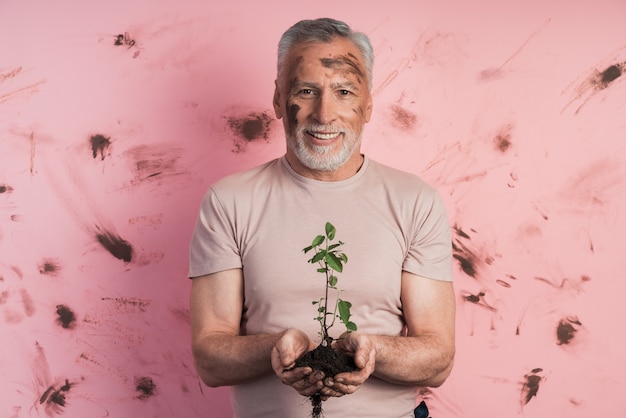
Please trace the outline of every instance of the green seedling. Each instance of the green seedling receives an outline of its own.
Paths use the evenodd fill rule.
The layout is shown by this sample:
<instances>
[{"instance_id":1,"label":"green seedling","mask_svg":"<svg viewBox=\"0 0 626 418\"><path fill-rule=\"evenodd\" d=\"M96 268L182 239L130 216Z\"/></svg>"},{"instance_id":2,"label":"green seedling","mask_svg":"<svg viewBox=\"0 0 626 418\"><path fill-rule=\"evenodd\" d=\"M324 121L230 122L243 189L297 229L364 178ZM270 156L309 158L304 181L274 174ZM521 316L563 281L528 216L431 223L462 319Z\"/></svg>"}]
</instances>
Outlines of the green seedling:
<instances>
[{"instance_id":1,"label":"green seedling","mask_svg":"<svg viewBox=\"0 0 626 418\"><path fill-rule=\"evenodd\" d=\"M303 249L305 254L313 251L313 257L307 262L318 265L317 272L323 274L325 278L325 295L318 300L312 302L317 308L318 316L314 319L320 323L320 335L323 345L329 345L334 340L329 334L329 329L334 325L337 318L344 324L348 332L357 330L357 325L350 320L352 303L339 297L338 279L337 274L342 272L344 264L348 262L348 258L341 248L344 243L338 240L334 242L337 229L328 221L325 225L325 234L316 236L310 245ZM331 290L335 293L334 304L329 301Z\"/></svg>"}]
</instances>

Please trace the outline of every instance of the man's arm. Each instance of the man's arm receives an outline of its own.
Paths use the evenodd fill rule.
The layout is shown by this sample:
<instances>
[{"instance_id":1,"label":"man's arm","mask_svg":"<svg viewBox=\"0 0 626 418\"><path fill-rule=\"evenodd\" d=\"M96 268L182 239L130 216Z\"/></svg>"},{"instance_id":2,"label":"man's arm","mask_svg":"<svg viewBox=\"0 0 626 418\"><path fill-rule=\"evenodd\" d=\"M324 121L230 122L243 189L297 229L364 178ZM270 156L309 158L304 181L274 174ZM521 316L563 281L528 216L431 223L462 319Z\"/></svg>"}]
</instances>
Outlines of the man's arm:
<instances>
[{"instance_id":1,"label":"man's arm","mask_svg":"<svg viewBox=\"0 0 626 418\"><path fill-rule=\"evenodd\" d=\"M261 335L245 338L239 336L243 304L243 277L241 269L232 269L200 277L193 278L190 299L190 306L192 337L192 350L197 370L205 384L211 387L241 383L270 372L271 368L269 361L271 350L278 337L274 335Z\"/></svg>"},{"instance_id":2,"label":"man's arm","mask_svg":"<svg viewBox=\"0 0 626 418\"><path fill-rule=\"evenodd\" d=\"M302 331L290 329L278 334L263 334L247 336L240 336L240 327L243 305L243 274L241 269L232 269L204 276L193 278L190 299L190 305L192 336L192 348L196 369L205 384L212 387L240 384L275 371L283 383L293 386L297 391L306 396L311 395L322 387L321 378L311 375L311 368L299 368L286 372L284 370L292 367L297 357L312 348L312 343Z\"/></svg>"},{"instance_id":3,"label":"man's arm","mask_svg":"<svg viewBox=\"0 0 626 418\"><path fill-rule=\"evenodd\" d=\"M425 278L403 271L402 280L401 297L404 315L408 331L406 336L382 336L363 334L356 332L347 334L338 342L337 347L355 356L355 361L360 371L338 375L331 383L337 392L352 393L372 374L384 380L398 384L436 387L441 385L449 375L452 368L455 350L455 299L452 282L439 281Z\"/></svg>"}]
</instances>

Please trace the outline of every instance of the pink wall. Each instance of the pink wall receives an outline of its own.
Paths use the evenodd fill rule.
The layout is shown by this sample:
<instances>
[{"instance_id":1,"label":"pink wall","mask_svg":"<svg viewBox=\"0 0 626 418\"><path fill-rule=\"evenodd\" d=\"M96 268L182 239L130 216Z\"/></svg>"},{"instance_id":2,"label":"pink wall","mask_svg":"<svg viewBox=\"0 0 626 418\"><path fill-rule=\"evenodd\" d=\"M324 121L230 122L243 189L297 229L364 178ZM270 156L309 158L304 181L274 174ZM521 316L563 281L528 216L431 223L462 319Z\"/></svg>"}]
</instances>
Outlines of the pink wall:
<instances>
[{"instance_id":1,"label":"pink wall","mask_svg":"<svg viewBox=\"0 0 626 418\"><path fill-rule=\"evenodd\" d=\"M229 416L228 391L203 388L194 370L189 347L187 245L200 199L207 186L218 177L261 163L284 152L281 130L271 111L276 41L285 28L301 18L335 16L370 34L376 50L375 114L366 131L365 152L377 159L421 175L441 189L454 227L458 305L458 352L455 370L444 387L423 393L433 417L626 417L625 305L626 283L623 276L626 188L626 4L623 0L567 1L382 1L370 6L364 1L264 2L139 1L65 2L0 2L0 392L0 416L13 417L223 417Z\"/></svg>"}]
</instances>

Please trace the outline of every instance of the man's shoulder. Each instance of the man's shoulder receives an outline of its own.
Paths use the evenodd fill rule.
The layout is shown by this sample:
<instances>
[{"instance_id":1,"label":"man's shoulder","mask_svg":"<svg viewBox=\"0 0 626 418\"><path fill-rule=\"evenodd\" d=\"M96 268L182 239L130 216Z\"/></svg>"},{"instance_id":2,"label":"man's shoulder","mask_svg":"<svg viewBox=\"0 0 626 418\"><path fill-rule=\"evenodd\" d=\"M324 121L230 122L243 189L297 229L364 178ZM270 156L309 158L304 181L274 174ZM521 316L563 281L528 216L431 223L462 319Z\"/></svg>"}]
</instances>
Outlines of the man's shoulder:
<instances>
[{"instance_id":1,"label":"man's shoulder","mask_svg":"<svg viewBox=\"0 0 626 418\"><path fill-rule=\"evenodd\" d=\"M253 167L224 176L214 182L211 187L214 189L244 189L248 187L253 187L256 183L265 182L270 178L275 178L281 173L280 162L280 158L276 158L274 159Z\"/></svg>"},{"instance_id":2,"label":"man's shoulder","mask_svg":"<svg viewBox=\"0 0 626 418\"><path fill-rule=\"evenodd\" d=\"M370 166L374 177L380 179L388 187L403 189L413 189L417 188L424 191L435 192L435 187L428 182L418 174L400 169L374 160L370 160Z\"/></svg>"}]
</instances>

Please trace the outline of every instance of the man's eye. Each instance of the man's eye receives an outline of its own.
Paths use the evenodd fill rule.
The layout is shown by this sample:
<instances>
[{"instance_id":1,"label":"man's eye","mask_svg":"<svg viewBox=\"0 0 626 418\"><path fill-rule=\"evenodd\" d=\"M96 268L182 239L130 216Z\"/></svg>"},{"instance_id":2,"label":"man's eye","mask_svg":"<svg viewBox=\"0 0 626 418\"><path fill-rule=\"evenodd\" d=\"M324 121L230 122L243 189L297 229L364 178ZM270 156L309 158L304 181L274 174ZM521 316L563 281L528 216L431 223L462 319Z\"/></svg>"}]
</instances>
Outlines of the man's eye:
<instances>
[{"instance_id":1,"label":"man's eye","mask_svg":"<svg viewBox=\"0 0 626 418\"><path fill-rule=\"evenodd\" d=\"M312 89L303 89L301 90L300 90L299 94L304 95L312 95L314 93Z\"/></svg>"},{"instance_id":2,"label":"man's eye","mask_svg":"<svg viewBox=\"0 0 626 418\"><path fill-rule=\"evenodd\" d=\"M351 91L343 89L341 90L339 90L339 94L343 96L347 96L351 94L352 94Z\"/></svg>"}]
</instances>

